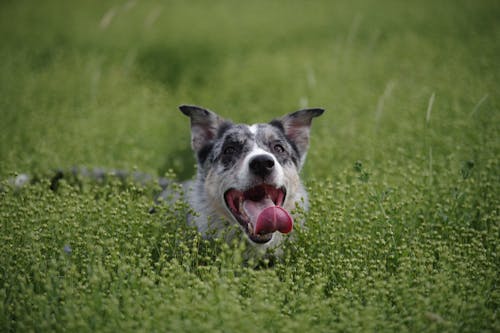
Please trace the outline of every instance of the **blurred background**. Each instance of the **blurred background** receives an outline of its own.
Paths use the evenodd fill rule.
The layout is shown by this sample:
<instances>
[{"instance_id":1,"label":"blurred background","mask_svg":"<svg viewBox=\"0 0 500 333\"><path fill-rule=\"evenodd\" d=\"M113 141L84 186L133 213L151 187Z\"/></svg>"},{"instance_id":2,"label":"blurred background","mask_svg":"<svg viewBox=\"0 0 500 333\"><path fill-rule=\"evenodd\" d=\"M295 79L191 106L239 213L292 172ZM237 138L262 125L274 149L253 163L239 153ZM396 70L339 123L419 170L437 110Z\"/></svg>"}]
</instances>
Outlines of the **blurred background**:
<instances>
[{"instance_id":1,"label":"blurred background","mask_svg":"<svg viewBox=\"0 0 500 333\"><path fill-rule=\"evenodd\" d=\"M464 160L495 156L498 152L499 106L500 3L495 1L140 1L3 1L0 5L0 176L18 172L41 173L50 170L75 166L134 169L161 175L171 168L183 179L192 177L195 161L189 147L189 120L176 109L182 103L201 105L237 122L264 122L304 107L323 107L328 111L313 123L312 146L304 172L306 177L332 177L358 160L365 161L379 171L404 165L410 158L427 167L429 151L436 166L459 165Z\"/></svg>"}]
</instances>

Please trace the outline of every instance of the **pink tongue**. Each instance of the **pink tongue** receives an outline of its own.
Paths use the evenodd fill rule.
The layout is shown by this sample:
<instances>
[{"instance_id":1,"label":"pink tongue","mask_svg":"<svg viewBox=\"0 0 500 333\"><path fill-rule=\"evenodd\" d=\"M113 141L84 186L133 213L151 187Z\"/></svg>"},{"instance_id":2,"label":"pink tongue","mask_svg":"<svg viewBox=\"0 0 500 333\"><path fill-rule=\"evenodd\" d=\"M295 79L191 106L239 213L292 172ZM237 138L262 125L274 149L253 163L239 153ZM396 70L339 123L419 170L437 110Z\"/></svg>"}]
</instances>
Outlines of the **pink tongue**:
<instances>
[{"instance_id":1,"label":"pink tongue","mask_svg":"<svg viewBox=\"0 0 500 333\"><path fill-rule=\"evenodd\" d=\"M285 234L290 232L293 227L293 222L292 218L286 210L281 207L276 206L272 207L269 207L265 209L259 214L255 228L255 234L264 234L273 232L278 231Z\"/></svg>"},{"instance_id":2,"label":"pink tongue","mask_svg":"<svg viewBox=\"0 0 500 333\"><path fill-rule=\"evenodd\" d=\"M247 200L243 203L244 208L248 215L254 228L254 234L266 234L278 231L282 233L289 233L293 227L293 220L289 213L284 208L277 206L269 199L263 199L262 201L258 202Z\"/></svg>"}]
</instances>

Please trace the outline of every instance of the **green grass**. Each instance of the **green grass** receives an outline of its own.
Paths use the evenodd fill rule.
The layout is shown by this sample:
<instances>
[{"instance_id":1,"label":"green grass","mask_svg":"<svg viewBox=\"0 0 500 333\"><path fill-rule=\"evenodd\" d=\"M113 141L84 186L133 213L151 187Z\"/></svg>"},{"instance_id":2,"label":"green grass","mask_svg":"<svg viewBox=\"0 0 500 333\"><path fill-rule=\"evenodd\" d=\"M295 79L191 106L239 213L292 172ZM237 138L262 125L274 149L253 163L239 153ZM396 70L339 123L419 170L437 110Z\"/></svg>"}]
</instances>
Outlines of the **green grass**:
<instances>
[{"instance_id":1,"label":"green grass","mask_svg":"<svg viewBox=\"0 0 500 333\"><path fill-rule=\"evenodd\" d=\"M0 274L0 331L127 331L350 332L371 331L500 332L499 304L500 176L500 63L500 7L497 1L254 1L250 2L228 1L80 1L2 1L0 8ZM182 218L188 208L183 202L162 206L158 214L148 214L156 187L112 180L101 185L86 179L62 181L56 192L49 189L54 170L80 166L144 171L160 177L172 169L180 180L192 177L195 163L189 148L189 121L175 108L182 103L200 104L238 122L262 122L306 106L325 107L328 112L314 121L309 155L303 174L311 196L311 209L306 215L308 229L296 230L296 241L287 243L283 257L271 266L241 260L244 245L203 240ZM8 180L18 173L29 173L39 180L23 189L12 188Z\"/></svg>"}]
</instances>

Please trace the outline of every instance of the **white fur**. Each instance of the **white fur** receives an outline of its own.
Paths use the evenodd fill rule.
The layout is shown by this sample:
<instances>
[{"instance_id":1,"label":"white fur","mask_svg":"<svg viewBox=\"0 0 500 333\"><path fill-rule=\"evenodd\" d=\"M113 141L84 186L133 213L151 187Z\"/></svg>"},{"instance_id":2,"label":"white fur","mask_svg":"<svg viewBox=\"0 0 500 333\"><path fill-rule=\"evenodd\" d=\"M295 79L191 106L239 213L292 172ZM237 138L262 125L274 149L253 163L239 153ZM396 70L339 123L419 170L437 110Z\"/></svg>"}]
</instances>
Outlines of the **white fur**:
<instances>
[{"instance_id":1,"label":"white fur","mask_svg":"<svg viewBox=\"0 0 500 333\"><path fill-rule=\"evenodd\" d=\"M253 124L255 125L248 126L249 129L251 133L255 135L257 132L258 128L258 124Z\"/></svg>"}]
</instances>

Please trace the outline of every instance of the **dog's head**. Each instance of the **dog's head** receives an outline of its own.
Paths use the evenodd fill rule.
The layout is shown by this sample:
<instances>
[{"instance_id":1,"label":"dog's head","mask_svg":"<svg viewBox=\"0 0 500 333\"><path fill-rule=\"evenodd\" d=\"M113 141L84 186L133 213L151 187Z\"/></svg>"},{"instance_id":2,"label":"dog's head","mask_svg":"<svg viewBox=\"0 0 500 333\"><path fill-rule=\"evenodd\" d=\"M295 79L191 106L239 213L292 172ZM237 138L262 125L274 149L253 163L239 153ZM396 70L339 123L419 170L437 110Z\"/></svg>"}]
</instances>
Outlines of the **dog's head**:
<instances>
[{"instance_id":1,"label":"dog's head","mask_svg":"<svg viewBox=\"0 0 500 333\"><path fill-rule=\"evenodd\" d=\"M196 106L181 105L180 110L191 119L191 144L198 161L198 187L194 195L220 217L238 224L253 243L265 244L271 241L276 233L289 233L293 227L293 220L290 213L306 196L298 176L304 162L309 144L309 135L312 118L319 116L325 111L319 108L300 110L270 122L252 125L236 124L222 118L213 112Z\"/></svg>"}]
</instances>

